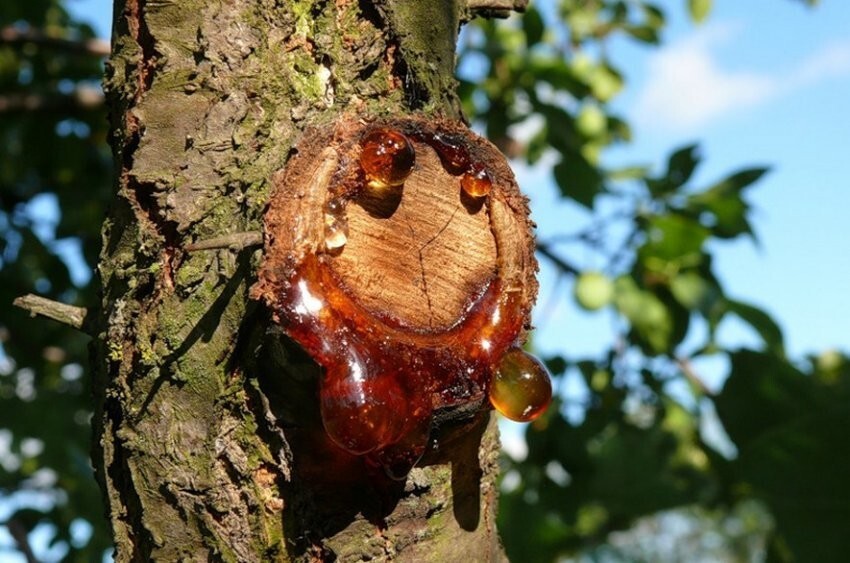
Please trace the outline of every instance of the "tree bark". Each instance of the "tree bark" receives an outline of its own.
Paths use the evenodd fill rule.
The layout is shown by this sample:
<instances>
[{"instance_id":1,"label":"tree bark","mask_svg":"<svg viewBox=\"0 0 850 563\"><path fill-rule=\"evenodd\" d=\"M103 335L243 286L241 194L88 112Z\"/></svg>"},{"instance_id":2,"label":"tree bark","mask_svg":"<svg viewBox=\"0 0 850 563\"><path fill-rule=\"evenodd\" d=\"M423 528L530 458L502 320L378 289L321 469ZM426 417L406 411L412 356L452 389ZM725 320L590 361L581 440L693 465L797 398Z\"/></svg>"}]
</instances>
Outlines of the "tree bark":
<instances>
[{"instance_id":1,"label":"tree bark","mask_svg":"<svg viewBox=\"0 0 850 563\"><path fill-rule=\"evenodd\" d=\"M343 113L382 117L412 113L460 119L453 77L455 35L469 8L458 0L403 2L355 0L320 1L188 0L179 1L116 0L112 54L105 83L111 112L117 195L104 228L99 274L102 285L102 305L92 352L96 364L95 467L106 498L119 561L410 560L503 560L495 526L498 437L493 419L485 413L441 430L438 447L402 482L389 481L363 467L356 470L322 442L315 407L316 365L271 326L267 312L248 296L260 258L254 248L186 252L186 246L232 233L259 231L275 172L284 167L304 128L334 121Z\"/></svg>"}]
</instances>

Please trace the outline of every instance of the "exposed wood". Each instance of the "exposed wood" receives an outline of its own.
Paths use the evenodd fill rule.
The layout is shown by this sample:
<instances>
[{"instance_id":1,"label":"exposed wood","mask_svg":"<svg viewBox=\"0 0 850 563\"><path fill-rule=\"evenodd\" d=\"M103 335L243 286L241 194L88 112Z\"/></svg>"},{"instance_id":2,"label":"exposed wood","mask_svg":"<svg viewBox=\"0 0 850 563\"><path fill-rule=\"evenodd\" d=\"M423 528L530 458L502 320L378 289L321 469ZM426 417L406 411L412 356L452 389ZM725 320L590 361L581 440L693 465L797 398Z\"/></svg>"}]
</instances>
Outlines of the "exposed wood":
<instances>
[{"instance_id":1,"label":"exposed wood","mask_svg":"<svg viewBox=\"0 0 850 563\"><path fill-rule=\"evenodd\" d=\"M358 136L369 126L358 120L339 121L331 131L311 132L301 140L296 158L278 179L266 223L268 245L264 269L274 268L276 279L283 279L287 273L276 269L292 268L305 254L323 252L324 204L335 194L355 193L346 204L344 213L349 229L347 244L331 254L329 264L349 293L376 316L388 316L417 331L443 331L456 323L470 304L499 273L523 292L526 315L536 295L536 266L527 205L503 156L496 148L467 129L465 125L450 120L410 118L386 123L409 131L416 150L416 167L401 189L362 189L362 179L358 174ZM484 163L494 181L494 193L487 199L474 200L461 192L459 175L447 172L434 150L417 135L427 136L438 131L464 139L475 160ZM254 288L258 295L271 291L271 286Z\"/></svg>"}]
</instances>

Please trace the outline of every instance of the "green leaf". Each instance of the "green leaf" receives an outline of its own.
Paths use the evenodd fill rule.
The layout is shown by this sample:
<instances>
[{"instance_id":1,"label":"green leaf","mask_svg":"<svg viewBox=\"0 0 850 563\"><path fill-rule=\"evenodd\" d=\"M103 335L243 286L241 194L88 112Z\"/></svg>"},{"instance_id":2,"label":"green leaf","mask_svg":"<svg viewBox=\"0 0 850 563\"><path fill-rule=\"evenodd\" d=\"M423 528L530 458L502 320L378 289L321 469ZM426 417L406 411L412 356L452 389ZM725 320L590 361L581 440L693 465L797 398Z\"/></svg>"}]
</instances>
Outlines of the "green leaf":
<instances>
[{"instance_id":1,"label":"green leaf","mask_svg":"<svg viewBox=\"0 0 850 563\"><path fill-rule=\"evenodd\" d=\"M647 25L657 30L659 30L664 27L666 20L663 10L654 4L642 3L641 8L644 13Z\"/></svg>"},{"instance_id":2,"label":"green leaf","mask_svg":"<svg viewBox=\"0 0 850 563\"><path fill-rule=\"evenodd\" d=\"M673 152L668 159L667 170L663 177L655 179L647 179L646 184L653 196L665 195L676 190L685 184L691 177L701 160L698 154L699 147L695 144L691 144L680 148Z\"/></svg>"},{"instance_id":3,"label":"green leaf","mask_svg":"<svg viewBox=\"0 0 850 563\"><path fill-rule=\"evenodd\" d=\"M765 344L770 351L781 356L784 354L784 347L782 331L775 321L764 311L754 306L739 301L731 300L727 300L727 307L728 311L734 314L755 329L762 338Z\"/></svg>"},{"instance_id":4,"label":"green leaf","mask_svg":"<svg viewBox=\"0 0 850 563\"><path fill-rule=\"evenodd\" d=\"M689 0L688 3L689 12L692 20L696 23L700 23L704 21L712 9L712 0Z\"/></svg>"},{"instance_id":5,"label":"green leaf","mask_svg":"<svg viewBox=\"0 0 850 563\"><path fill-rule=\"evenodd\" d=\"M762 177L769 170L765 168L752 168L737 172L701 192L692 195L687 198L685 207L696 215L708 213L712 220L710 226L713 234L720 238L733 238L743 234L753 234L753 230L748 220L749 206L742 198L742 191Z\"/></svg>"},{"instance_id":6,"label":"green leaf","mask_svg":"<svg viewBox=\"0 0 850 563\"><path fill-rule=\"evenodd\" d=\"M730 465L733 487L740 491L747 491L765 501L775 519L779 536L797 561L841 561L846 552L847 524L850 520L850 456L845 429L850 428L850 395L821 386L816 378L802 372L775 355L744 350L732 354L730 375L715 403L723 425L738 448L738 457Z\"/></svg>"},{"instance_id":7,"label":"green leaf","mask_svg":"<svg viewBox=\"0 0 850 563\"><path fill-rule=\"evenodd\" d=\"M628 25L623 28L626 33L637 40L647 44L656 45L659 43L659 38L657 28L649 25Z\"/></svg>"},{"instance_id":8,"label":"green leaf","mask_svg":"<svg viewBox=\"0 0 850 563\"><path fill-rule=\"evenodd\" d=\"M522 26L525 34L527 47L532 47L541 41L545 28L544 22L538 10L533 7L529 7L522 17Z\"/></svg>"},{"instance_id":9,"label":"green leaf","mask_svg":"<svg viewBox=\"0 0 850 563\"><path fill-rule=\"evenodd\" d=\"M689 310L705 309L709 303L716 294L711 284L695 271L690 271L678 275L671 280L670 287L671 292L676 300Z\"/></svg>"},{"instance_id":10,"label":"green leaf","mask_svg":"<svg viewBox=\"0 0 850 563\"><path fill-rule=\"evenodd\" d=\"M740 194L742 190L759 180L770 169L765 167L757 167L738 171L718 182L702 192L691 196L690 200L695 203L709 203L716 200L731 194Z\"/></svg>"},{"instance_id":11,"label":"green leaf","mask_svg":"<svg viewBox=\"0 0 850 563\"><path fill-rule=\"evenodd\" d=\"M554 176L562 193L589 209L593 207L595 196L602 191L602 176L599 170L593 166L580 154L571 152L564 152L561 162L554 167Z\"/></svg>"},{"instance_id":12,"label":"green leaf","mask_svg":"<svg viewBox=\"0 0 850 563\"><path fill-rule=\"evenodd\" d=\"M646 241L638 250L638 260L646 269L668 275L675 275L679 269L700 264L703 256L702 248L710 233L708 229L693 219L677 214L652 216L647 222L646 229Z\"/></svg>"},{"instance_id":13,"label":"green leaf","mask_svg":"<svg viewBox=\"0 0 850 563\"><path fill-rule=\"evenodd\" d=\"M555 376L563 374L566 370L568 366L568 362L561 356L555 356L544 359L544 362L547 368L552 375Z\"/></svg>"},{"instance_id":14,"label":"green leaf","mask_svg":"<svg viewBox=\"0 0 850 563\"><path fill-rule=\"evenodd\" d=\"M672 341L674 326L673 318L670 311L656 295L639 287L633 278L629 276L622 276L615 281L614 302L616 307L629 321L637 338L637 343L649 354L659 354L669 350Z\"/></svg>"}]
</instances>

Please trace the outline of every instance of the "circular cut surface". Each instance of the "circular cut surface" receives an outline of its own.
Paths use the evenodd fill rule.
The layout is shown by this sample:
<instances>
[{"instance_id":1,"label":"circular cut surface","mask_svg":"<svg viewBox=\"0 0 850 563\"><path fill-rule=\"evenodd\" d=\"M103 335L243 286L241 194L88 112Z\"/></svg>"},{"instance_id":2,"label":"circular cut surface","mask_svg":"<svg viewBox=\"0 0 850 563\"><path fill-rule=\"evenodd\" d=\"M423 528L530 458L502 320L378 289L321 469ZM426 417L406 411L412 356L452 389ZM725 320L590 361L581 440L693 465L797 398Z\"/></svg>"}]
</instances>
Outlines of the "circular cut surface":
<instances>
[{"instance_id":1,"label":"circular cut surface","mask_svg":"<svg viewBox=\"0 0 850 563\"><path fill-rule=\"evenodd\" d=\"M424 143L414 142L417 166L401 188L364 189L362 194L347 204L346 213L349 227L348 242L330 264L341 282L360 303L374 314L381 316L387 314L406 326L417 329L445 330L461 318L471 297L479 295L495 274L497 250L484 200L473 201L461 195L460 178L447 172L433 149Z\"/></svg>"}]
</instances>

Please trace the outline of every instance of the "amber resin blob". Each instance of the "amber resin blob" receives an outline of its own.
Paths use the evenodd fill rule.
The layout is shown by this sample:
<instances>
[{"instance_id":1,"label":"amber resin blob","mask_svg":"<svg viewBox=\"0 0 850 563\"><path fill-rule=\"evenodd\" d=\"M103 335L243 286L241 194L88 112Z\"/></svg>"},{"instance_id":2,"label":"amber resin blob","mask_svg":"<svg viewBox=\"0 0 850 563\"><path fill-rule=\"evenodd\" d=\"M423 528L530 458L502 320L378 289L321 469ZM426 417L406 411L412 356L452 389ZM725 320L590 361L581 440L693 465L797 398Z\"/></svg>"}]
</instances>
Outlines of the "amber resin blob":
<instances>
[{"instance_id":1,"label":"amber resin blob","mask_svg":"<svg viewBox=\"0 0 850 563\"><path fill-rule=\"evenodd\" d=\"M529 422L537 418L546 410L552 399L552 386L548 372L540 360L518 348L513 348L505 353L495 370L490 389L490 400L495 409L507 418L519 422Z\"/></svg>"},{"instance_id":2,"label":"amber resin blob","mask_svg":"<svg viewBox=\"0 0 850 563\"><path fill-rule=\"evenodd\" d=\"M542 364L520 350L536 288L533 243L525 198L520 194L510 170L497 149L455 121L408 119L372 124L346 120L331 130L312 131L299 145L297 154L275 181L275 190L266 217L265 257L252 295L265 301L289 337L302 346L323 369L318 396L322 423L329 438L340 448L384 468L390 476L402 479L426 451L434 420L450 412L474 413L489 402L512 420L530 421L546 409L552 387ZM471 207L461 202L463 193L481 203Z\"/></svg>"},{"instance_id":3,"label":"amber resin blob","mask_svg":"<svg viewBox=\"0 0 850 563\"><path fill-rule=\"evenodd\" d=\"M415 155L413 147L409 139L400 131L385 127L378 127L371 130L361 141L361 152L359 160L366 178L371 185L377 187L395 187L402 184L412 171L415 163Z\"/></svg>"}]
</instances>

